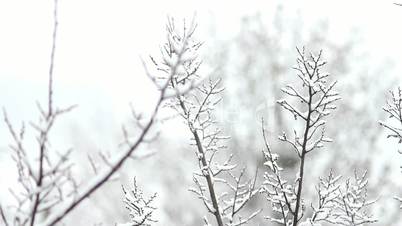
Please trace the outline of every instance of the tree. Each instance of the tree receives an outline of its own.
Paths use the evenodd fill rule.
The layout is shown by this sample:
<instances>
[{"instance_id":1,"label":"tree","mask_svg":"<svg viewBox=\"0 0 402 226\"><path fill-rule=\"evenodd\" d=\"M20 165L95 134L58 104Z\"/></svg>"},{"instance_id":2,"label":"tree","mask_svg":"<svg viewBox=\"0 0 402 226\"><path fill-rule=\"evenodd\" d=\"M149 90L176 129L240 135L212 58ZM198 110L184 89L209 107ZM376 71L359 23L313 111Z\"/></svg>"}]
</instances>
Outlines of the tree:
<instances>
[{"instance_id":1,"label":"tree","mask_svg":"<svg viewBox=\"0 0 402 226\"><path fill-rule=\"evenodd\" d=\"M238 176L233 172L238 165L232 162L233 155L231 155L222 163L216 161L222 150L226 148L225 141L230 137L223 136L221 130L216 124L215 117L213 113L215 106L221 101L221 94L224 89L220 87L220 79L215 81L213 80L204 81L195 89L187 93L183 92L170 101L169 106L177 112L183 120L192 136L192 144L196 150L196 156L198 160L199 172L194 173L193 180L197 187L190 189L203 203L208 212L214 216L218 226L229 225L242 225L247 223L261 211L255 211L245 218L239 217L236 220L238 214L252 197L256 194L258 190L255 185L256 181L256 176L253 180L245 181L243 180L245 169L240 170ZM182 32L175 27L173 21L169 21L167 28L168 35L168 39L163 48L163 58L162 62L158 63L154 60L156 67L166 75L174 74L173 75L168 88L175 90L190 86L191 87L201 77L198 70L202 62L198 58L197 50L201 47L201 43L196 41L193 36L196 26L194 22L187 28L185 24ZM174 67L171 62L176 60L182 62L181 68ZM228 191L220 194L218 190L220 186L225 186ZM204 217L205 224L210 225L207 217Z\"/></svg>"},{"instance_id":2,"label":"tree","mask_svg":"<svg viewBox=\"0 0 402 226\"><path fill-rule=\"evenodd\" d=\"M366 172L360 177L356 172L354 183L347 179L343 188L338 184L340 177L330 173L327 179L321 178L316 190L318 194L318 205L314 207L311 203L313 211L311 217L305 218L306 206L302 191L305 178L305 165L309 154L314 151L323 148L325 143L333 141L325 136L325 127L326 123L324 119L337 107L333 104L340 99L339 94L334 89L336 82L328 82L329 74L320 71L326 62L322 61L322 51L317 55L312 54L306 55L304 48L301 50L297 49L298 53L297 65L295 69L301 84L301 89L296 88L292 85L288 85L281 90L288 96L296 99L299 106L285 99L277 101L281 106L293 116L295 120L301 120L301 128L295 126L292 137L284 133L278 138L290 146L299 159L299 166L294 183L290 183L282 177L281 173L284 169L280 167L278 163L279 155L272 152L267 140L266 132L263 123L263 136L266 147L264 153L265 163L267 170L264 176L262 191L266 196L267 201L271 204L274 216L268 216L267 219L285 226L307 225L318 225L319 222L324 221L338 225L358 225L377 222L372 216L365 212L366 208L375 202L367 200L367 185ZM305 222L301 223L304 218Z\"/></svg>"},{"instance_id":3,"label":"tree","mask_svg":"<svg viewBox=\"0 0 402 226\"><path fill-rule=\"evenodd\" d=\"M264 143L263 158L264 172L261 186L259 186L257 169L254 178L246 179L246 167L240 168L233 152L227 151L228 136L223 135L223 131L216 119L215 110L222 97L221 79L210 79L200 74L201 61L197 55L202 43L193 38L197 26L194 20L188 27L185 22L182 29L177 28L173 19L169 19L166 27L167 41L162 47L161 59L149 58L154 67L153 71L145 65L147 75L151 80L160 94L150 116L144 118L132 108L132 115L139 133L134 137L123 127L123 136L126 149L118 153L111 159L100 153L102 167L90 157L89 162L96 176L83 183L78 182L71 171L73 163L70 158L71 149L59 153L52 149L50 135L55 124L60 116L73 110L75 106L60 109L54 104L53 91L53 73L58 23L57 18L57 0L55 0L53 42L50 60L46 106L38 104L40 115L39 122L29 124L37 133L37 142L36 155L32 155L32 148L25 145L25 128L24 123L20 130L16 130L4 108L4 119L13 140L10 146L17 166L20 185L20 192L11 192L17 201L13 209L5 211L0 204L0 216L5 225L54 225L62 222L72 210L81 205L83 201L110 180L127 160L132 157L140 145L153 140L150 130L159 121L158 114L162 106L166 106L178 113L191 136L191 145L195 151L198 169L193 175L195 187L189 189L201 202L209 215L202 217L205 225L231 226L251 224L253 220L263 209L255 208L249 214L245 207L261 193L273 209L265 218L280 225L291 226L317 226L327 223L335 225L362 225L378 222L369 212L369 207L376 202L368 198L368 186L367 171L360 173L354 170L354 177L342 181L342 176L337 175L331 170L327 177L320 177L316 187L317 203L308 208L305 193L308 174L306 167L310 162L310 155L333 140L325 135L326 120L336 107L334 103L340 100L340 95L335 89L336 81L332 81L329 74L321 72L326 63L322 59L322 50L316 55L297 48L298 57L295 69L298 80L297 86L290 84L281 90L287 98L276 101L278 105L293 116L292 134L284 132L278 139L290 148L296 156L298 169L295 178L289 179L281 173L292 168L282 168L279 160L281 156L270 147L264 121L262 121L262 135ZM134 180L132 189L123 188L123 201L129 213L130 222L121 225L151 225L158 221L154 213L156 193L147 198ZM383 122L379 123L391 132L389 136L398 139L402 143L402 129L397 125L402 124L402 92L399 88L397 92L391 92L391 100L384 109L392 119L396 119L397 126Z\"/></svg>"},{"instance_id":4,"label":"tree","mask_svg":"<svg viewBox=\"0 0 402 226\"><path fill-rule=\"evenodd\" d=\"M138 147L152 138L149 134L152 126L158 121L157 115L164 102L169 99L185 93L194 88L196 84L190 86L171 89L170 84L175 75L175 71L169 74L161 81L157 81L156 76L151 74L147 74L158 89L159 96L151 114L147 119L133 111L133 117L140 132L135 136L131 136L123 129L124 140L127 148L115 154L114 158L108 158L105 154L100 154L103 161L103 166L97 166L90 157L89 162L93 168L96 175L82 184L76 180L71 172L73 162L69 160L72 148L60 153L51 149L50 133L60 116L73 110L75 106L64 108L56 107L53 98L53 83L54 77L53 73L58 27L58 15L57 0L54 0L54 16L53 39L48 78L48 96L46 109L38 102L38 109L40 113L40 120L36 123L29 124L37 133L36 139L38 147L36 155L33 147L24 147L25 124L18 132L11 123L5 109L3 109L5 122L14 141L10 146L13 152L13 158L17 166L21 193L11 190L12 194L17 201L12 212L6 214L4 209L0 206L0 212L5 225L37 225L50 226L62 221L66 216L92 194L110 180L126 161L132 157ZM171 67L177 69L183 64L182 60L172 61ZM182 55L189 44L185 42L178 54Z\"/></svg>"}]
</instances>

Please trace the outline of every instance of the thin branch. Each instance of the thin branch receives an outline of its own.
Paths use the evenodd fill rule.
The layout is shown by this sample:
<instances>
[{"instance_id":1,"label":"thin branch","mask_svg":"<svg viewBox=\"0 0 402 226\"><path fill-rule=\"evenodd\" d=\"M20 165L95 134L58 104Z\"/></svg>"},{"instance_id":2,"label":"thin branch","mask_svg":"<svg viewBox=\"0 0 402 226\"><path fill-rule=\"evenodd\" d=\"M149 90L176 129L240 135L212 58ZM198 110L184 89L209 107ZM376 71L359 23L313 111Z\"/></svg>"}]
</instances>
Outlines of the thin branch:
<instances>
[{"instance_id":1,"label":"thin branch","mask_svg":"<svg viewBox=\"0 0 402 226\"><path fill-rule=\"evenodd\" d=\"M5 226L9 226L9 224L5 216L5 214L1 205L0 206L0 215L5 225Z\"/></svg>"},{"instance_id":2,"label":"thin branch","mask_svg":"<svg viewBox=\"0 0 402 226\"><path fill-rule=\"evenodd\" d=\"M53 17L54 23L53 27L52 44L51 54L50 59L49 74L48 97L48 110L47 114L46 119L49 125L49 129L45 131L41 131L40 137L40 141L39 146L40 146L39 161L39 173L37 183L37 187L41 187L42 185L44 165L45 152L48 134L52 123L53 109L52 103L53 89L53 76L54 60L56 48L56 42L58 22L58 0L54 0L54 13ZM40 193L37 193L34 199L32 211L31 215L30 226L34 225L38 207L40 203Z\"/></svg>"},{"instance_id":3,"label":"thin branch","mask_svg":"<svg viewBox=\"0 0 402 226\"><path fill-rule=\"evenodd\" d=\"M148 122L137 139L129 149L120 154L116 160L112 162L112 167L103 171L104 172L99 172L99 175L88 183L88 187L78 194L76 198L59 211L56 213L48 217L46 221L43 225L46 226L50 226L55 224L61 220L70 212L99 188L112 177L112 175L118 171L126 160L130 157L133 153L143 141L146 135L150 129L154 122L157 114L164 98L164 93L167 86L165 86L161 91L160 96L151 116L150 120Z\"/></svg>"}]
</instances>

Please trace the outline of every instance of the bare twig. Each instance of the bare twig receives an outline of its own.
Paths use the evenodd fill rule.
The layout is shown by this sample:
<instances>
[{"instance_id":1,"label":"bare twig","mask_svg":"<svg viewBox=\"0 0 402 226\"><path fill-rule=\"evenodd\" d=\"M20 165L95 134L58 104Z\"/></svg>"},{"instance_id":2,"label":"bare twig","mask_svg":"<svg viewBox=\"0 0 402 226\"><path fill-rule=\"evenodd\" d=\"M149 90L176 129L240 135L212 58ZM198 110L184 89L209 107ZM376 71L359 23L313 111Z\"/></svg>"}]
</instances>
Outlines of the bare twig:
<instances>
[{"instance_id":1,"label":"bare twig","mask_svg":"<svg viewBox=\"0 0 402 226\"><path fill-rule=\"evenodd\" d=\"M9 224L5 216L5 214L1 205L0 206L0 215L5 225L5 226L9 226Z\"/></svg>"}]
</instances>

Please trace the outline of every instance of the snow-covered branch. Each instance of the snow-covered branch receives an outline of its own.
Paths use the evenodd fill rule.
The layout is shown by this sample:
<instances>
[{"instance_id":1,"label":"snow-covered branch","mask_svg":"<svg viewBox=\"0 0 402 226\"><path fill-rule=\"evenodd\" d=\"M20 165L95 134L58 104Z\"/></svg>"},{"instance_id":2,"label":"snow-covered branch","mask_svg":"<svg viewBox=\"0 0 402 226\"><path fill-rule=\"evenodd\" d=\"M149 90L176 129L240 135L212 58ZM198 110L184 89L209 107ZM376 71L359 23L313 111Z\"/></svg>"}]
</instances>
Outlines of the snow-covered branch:
<instances>
[{"instance_id":1,"label":"snow-covered branch","mask_svg":"<svg viewBox=\"0 0 402 226\"><path fill-rule=\"evenodd\" d=\"M158 194L155 193L148 198L145 198L142 190L138 187L135 177L134 179L132 188L128 191L123 187L124 196L123 201L129 213L130 218L130 222L123 224L117 224L120 226L149 226L158 221L153 217L153 213L156 209L152 204Z\"/></svg>"},{"instance_id":2,"label":"snow-covered branch","mask_svg":"<svg viewBox=\"0 0 402 226\"><path fill-rule=\"evenodd\" d=\"M377 200L368 200L367 193L367 187L368 183L367 176L367 172L365 172L360 176L356 171L353 180L347 179L342 186L339 182L342 176L335 176L332 170L327 178L320 178L320 182L317 187L318 199L318 203L315 208L312 204L313 213L312 217L308 219L310 222L315 223L323 221L336 225L343 225L347 226L352 225L363 225L377 222L377 220L371 215L367 211L370 205L372 205Z\"/></svg>"},{"instance_id":3,"label":"snow-covered branch","mask_svg":"<svg viewBox=\"0 0 402 226\"><path fill-rule=\"evenodd\" d=\"M333 104L340 99L339 94L334 89L336 82L328 82L329 74L320 72L325 63L321 59L322 51L316 56L312 54L307 55L304 50L296 49L299 55L295 69L301 85L300 89L288 84L282 91L288 96L294 98L301 104L296 105L285 99L278 102L283 108L294 116L295 120L302 119L302 130L294 129L292 139L285 133L279 136L279 140L290 145L299 158L299 168L293 185L281 177L282 168L278 164L279 155L273 153L268 143L266 132L262 122L262 133L265 144L264 154L266 170L263 185L261 190L266 196L267 201L272 205L273 215L265 218L282 225L289 226L305 225L318 226L323 221L338 225L358 225L372 223L377 221L365 211L374 201L367 201L367 185L366 172L361 176L355 175L355 181L347 180L343 186L339 185L340 176L336 177L331 171L326 179L321 178L317 187L318 197L318 206L311 205L313 211L311 217L305 217L305 201L302 194L303 183L305 175L306 154L323 147L325 143L333 141L325 136L325 118L337 107Z\"/></svg>"},{"instance_id":4,"label":"snow-covered branch","mask_svg":"<svg viewBox=\"0 0 402 226\"><path fill-rule=\"evenodd\" d=\"M25 124L23 123L19 131L16 131L10 121L5 109L3 109L4 120L12 137L13 141L10 147L13 152L12 157L16 164L18 171L18 180L20 184L20 191L10 190L16 200L15 211L11 218L14 225L35 225L43 213L48 213L54 207L62 202L67 197L74 196L77 183L72 176L71 169L72 163L67 161L71 152L71 148L62 153L59 153L55 151L51 152L49 136L55 123L59 116L72 110L75 106L68 107L63 109L56 108L53 103L53 73L58 23L57 17L58 13L57 0L54 0L54 19L52 41L48 79L48 92L47 107L43 108L41 104L37 103L39 114L39 119L37 123L30 122L30 124L37 134L36 138L37 144L37 155L32 155L33 151L31 147L25 147L24 143L25 133Z\"/></svg>"},{"instance_id":5,"label":"snow-covered branch","mask_svg":"<svg viewBox=\"0 0 402 226\"><path fill-rule=\"evenodd\" d=\"M390 91L390 97L388 101L387 99L386 106L382 108L388 115L390 122L388 122L380 121L379 124L388 130L389 134L388 133L387 138L395 138L398 140L398 144L402 144L402 90L400 86L396 91ZM398 197L394 198L399 201L401 204L400 208L402 209L402 198ZM402 154L402 150L399 150L399 153Z\"/></svg>"},{"instance_id":6,"label":"snow-covered branch","mask_svg":"<svg viewBox=\"0 0 402 226\"><path fill-rule=\"evenodd\" d=\"M291 225L296 226L299 221L302 217L299 214L303 215L302 208L302 192L304 173L305 158L307 154L315 150L323 147L324 143L331 142L331 139L325 137L325 122L323 118L329 115L331 111L337 107L333 103L340 99L339 94L333 90L336 83L327 81L329 74L321 72L322 67L327 63L322 60L322 50L316 55L311 53L307 55L304 48L301 50L297 48L298 56L297 60L296 72L302 86L300 90L290 85L281 90L290 97L295 97L301 103L301 107L296 105L287 100L279 100L278 102L283 108L291 113L295 119L301 118L304 124L301 132L294 130L294 140L289 139L284 132L280 140L289 143L296 152L300 160L299 169L297 175L295 188L297 189L296 196L296 201ZM321 130L320 134L316 133ZM302 134L300 137L298 134Z\"/></svg>"},{"instance_id":7,"label":"snow-covered branch","mask_svg":"<svg viewBox=\"0 0 402 226\"><path fill-rule=\"evenodd\" d=\"M402 143L402 90L399 86L397 91L390 91L390 98L387 102L385 107L383 107L383 110L388 114L388 118L392 121L389 123L381 121L379 122L381 126L385 127L390 133L387 137L390 138L394 138L398 139L398 143Z\"/></svg>"},{"instance_id":8,"label":"snow-covered branch","mask_svg":"<svg viewBox=\"0 0 402 226\"><path fill-rule=\"evenodd\" d=\"M224 90L221 86L221 80L204 79L199 74L199 69L201 62L198 57L198 51L201 43L195 40L193 36L196 24L192 23L189 27L184 26L183 30L176 28L173 23L167 25L168 37L168 41L163 47L163 57L160 63L152 58L152 60L162 74L162 79L169 75L173 76L169 84L168 93L175 97L169 104L170 107L180 114L192 135L193 144L196 148L196 155L198 160L200 172L194 174L193 179L196 187L191 189L204 204L206 209L215 217L218 226L229 225L242 225L248 223L259 211L251 213L248 217L242 218L238 215L245 205L257 192L256 185L256 177L252 180L244 180L245 169L242 169L239 174L234 172L238 165L234 163L232 154L224 162L219 162L215 160L222 150L226 148L226 140L230 138L223 135L221 130L216 124L213 112L217 105L221 100L221 94ZM187 87L192 87L195 83L200 85L195 89L187 92ZM180 67L171 67L175 62L181 62ZM219 189L225 189L228 191L219 195Z\"/></svg>"},{"instance_id":9,"label":"snow-covered branch","mask_svg":"<svg viewBox=\"0 0 402 226\"><path fill-rule=\"evenodd\" d=\"M263 166L266 166L266 170L264 173L264 181L260 191L266 195L266 199L271 205L273 212L274 216L267 216L266 218L273 222L286 226L292 225L295 208L296 198L295 188L294 185L288 183L281 175L282 168L278 164L279 159L279 155L272 152L268 142L267 137L266 131L264 127L264 123L262 120L262 133L264 140L265 145L265 149L263 152L265 161Z\"/></svg>"},{"instance_id":10,"label":"snow-covered branch","mask_svg":"<svg viewBox=\"0 0 402 226\"><path fill-rule=\"evenodd\" d=\"M313 210L313 214L309 221L313 222L326 221L332 214L336 206L337 201L340 197L340 186L338 183L342 176L335 176L332 170L331 170L327 178L319 178L319 183L316 188L318 197L317 202L318 200L317 206L310 205Z\"/></svg>"}]
</instances>

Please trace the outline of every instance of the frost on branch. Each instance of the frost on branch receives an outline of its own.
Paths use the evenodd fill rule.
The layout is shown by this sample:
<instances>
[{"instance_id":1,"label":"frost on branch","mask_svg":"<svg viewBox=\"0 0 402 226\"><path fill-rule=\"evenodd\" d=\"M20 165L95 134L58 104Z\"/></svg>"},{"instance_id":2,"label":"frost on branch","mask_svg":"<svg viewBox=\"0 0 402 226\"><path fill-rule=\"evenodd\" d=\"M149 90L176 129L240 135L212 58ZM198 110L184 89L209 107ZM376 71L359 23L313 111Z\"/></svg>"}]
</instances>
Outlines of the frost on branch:
<instances>
[{"instance_id":1,"label":"frost on branch","mask_svg":"<svg viewBox=\"0 0 402 226\"><path fill-rule=\"evenodd\" d=\"M380 121L379 124L388 130L389 134L388 134L387 138L395 138L398 140L398 144L402 144L402 91L400 86L397 91L390 91L390 98L387 102L385 107L383 107L383 110L388 114L390 121L391 122L386 122ZM401 203L400 207L402 210L402 198L398 197L394 198L399 201ZM402 154L402 150L399 150L399 153Z\"/></svg>"},{"instance_id":2,"label":"frost on branch","mask_svg":"<svg viewBox=\"0 0 402 226\"><path fill-rule=\"evenodd\" d=\"M76 193L77 184L76 180L72 177L71 168L73 164L68 161L72 150L69 149L63 152L52 151L49 139L49 135L54 124L61 114L71 111L72 107L61 110L51 107L45 110L38 104L40 112L40 118L38 123L30 123L37 133L37 141L38 155L32 156L33 151L31 147L26 147L24 143L25 128L24 123L18 132L14 129L4 109L4 119L8 127L10 133L14 141L10 146L12 153L12 157L17 167L18 173L18 181L21 188L9 190L17 202L13 208L15 211L12 221L17 225L33 224L38 215L42 215L49 212L53 208L63 202L63 200L69 197L74 197Z\"/></svg>"},{"instance_id":3,"label":"frost on branch","mask_svg":"<svg viewBox=\"0 0 402 226\"><path fill-rule=\"evenodd\" d=\"M215 159L224 154L226 140L230 138L222 135L222 131L216 124L213 117L213 111L220 98L220 92L224 89L218 88L219 81L209 81L202 85L197 89L197 93L190 93L195 96L180 97L179 105L183 107L181 113L193 136L193 144L196 148L196 154L200 171L195 173L193 177L196 187L191 189L204 204L208 211L214 215L219 225L242 225L248 223L251 219L257 215L259 211L255 211L246 217L242 218L238 214L246 204L257 192L256 185L256 178L249 180L245 180L245 168L241 168L240 172L236 172L237 164L233 162L233 155L230 155L224 162L219 162ZM219 195L219 189L226 190Z\"/></svg>"},{"instance_id":4,"label":"frost on branch","mask_svg":"<svg viewBox=\"0 0 402 226\"><path fill-rule=\"evenodd\" d=\"M341 178L341 176L335 176L332 170L331 170L327 178L319 178L319 183L316 187L317 195L318 195L317 200L317 206L311 205L313 212L312 217L308 220L311 222L317 222L329 220L327 219L332 216L332 214L336 207L337 201L340 197L340 186L338 182Z\"/></svg>"},{"instance_id":5,"label":"frost on branch","mask_svg":"<svg viewBox=\"0 0 402 226\"><path fill-rule=\"evenodd\" d=\"M138 186L135 178L134 178L132 190L128 191L123 187L122 187L124 194L123 202L124 202L126 208L129 212L130 219L131 219L129 223L123 224L119 224L119 226L149 226L153 223L157 222L157 220L153 218L153 213L156 209L152 204L156 197L156 193L149 198L145 198L142 190L140 190Z\"/></svg>"},{"instance_id":6,"label":"frost on branch","mask_svg":"<svg viewBox=\"0 0 402 226\"><path fill-rule=\"evenodd\" d=\"M388 115L392 122L392 123L393 124L380 121L379 123L388 130L389 130L390 134L386 137L390 138L394 138L398 139L398 143L402 143L402 91L400 87L399 87L397 91L390 91L390 98L387 102L385 107L383 107L383 109Z\"/></svg>"},{"instance_id":7,"label":"frost on branch","mask_svg":"<svg viewBox=\"0 0 402 226\"><path fill-rule=\"evenodd\" d=\"M197 26L197 24L193 21L188 28L185 22L182 30L178 30L173 19L169 18L166 26L167 40L165 44L163 45L161 50L162 58L159 62L151 56L150 59L157 69L158 76L151 76L151 78L158 87L161 88L160 81L163 85L167 84L168 88L164 94L165 97L174 97L182 95L188 92L198 85L202 80L197 73L198 69L202 63L198 58L198 49L201 47L202 43L195 40L193 36Z\"/></svg>"},{"instance_id":8,"label":"frost on branch","mask_svg":"<svg viewBox=\"0 0 402 226\"><path fill-rule=\"evenodd\" d=\"M283 108L291 113L296 120L301 119L304 124L302 132L294 130L292 139L285 133L278 138L289 144L298 155L300 157L316 149L323 147L324 143L333 141L325 136L325 126L326 122L323 118L331 114L329 113L337 107L333 104L340 99L339 93L333 90L337 81L331 82L328 81L329 74L321 71L326 62L321 60L322 54L321 50L317 56L312 54L306 55L304 48L301 50L297 49L299 56L297 59L297 66L294 68L300 81L301 88L297 88L290 84L281 90L288 96L296 100L299 105L291 103L288 99L278 100L278 102Z\"/></svg>"},{"instance_id":9,"label":"frost on branch","mask_svg":"<svg viewBox=\"0 0 402 226\"><path fill-rule=\"evenodd\" d=\"M327 178L321 178L318 187L317 185L318 201L317 206L311 205L313 212L312 217L309 219L311 223L315 223L324 221L336 225L343 225L347 226L352 225L363 225L378 222L368 211L368 209L375 201L368 200L367 193L367 187L368 183L367 176L367 172L364 172L360 177L356 171L353 179L348 179L342 184L340 183L341 176L335 176L332 170Z\"/></svg>"},{"instance_id":10,"label":"frost on branch","mask_svg":"<svg viewBox=\"0 0 402 226\"><path fill-rule=\"evenodd\" d=\"M5 109L3 109L4 120L7 126L12 139L10 146L12 153L12 157L17 167L19 188L10 188L10 192L16 201L8 210L10 210L6 215L0 205L0 210L2 219L6 225L28 225L32 226L43 218L48 214L56 207L61 205L65 199L76 197L77 193L77 183L72 174L71 170L72 164L69 160L71 149L61 151L52 150L49 137L55 123L61 115L72 110L74 106L63 108L58 108L53 105L53 76L54 56L56 48L57 26L57 0L54 0L54 17L51 54L49 68L48 92L47 107L37 103L39 114L39 121L30 123L30 125L36 133L36 147L27 147L25 143L25 124L23 123L19 131L16 130L10 121Z\"/></svg>"},{"instance_id":11,"label":"frost on branch","mask_svg":"<svg viewBox=\"0 0 402 226\"><path fill-rule=\"evenodd\" d=\"M191 189L204 204L206 208L215 218L218 226L229 225L233 226L247 224L259 211L254 212L245 217L240 217L239 213L250 199L258 192L255 186L256 178L249 180L245 179L245 169L235 172L237 165L233 161L232 155L222 162L218 162L215 158L221 158L222 150L226 148L226 140L230 138L223 135L221 130L216 124L213 113L214 109L221 99L221 94L224 89L220 85L220 79L216 80L209 79L205 81L199 74L199 69L201 62L198 57L198 53L201 43L192 38L197 24L191 23L188 28L184 22L183 29L177 29L172 21L167 25L168 39L162 50L163 56L161 63L152 58L151 59L161 73L160 80L170 77L167 95L176 97L166 104L176 111L181 117L191 133L192 137L192 144L195 148L199 167L199 172L194 173L193 180L197 187ZM204 217L204 223L210 225L208 218ZM221 189L226 192L220 193ZM196 86L195 90L190 88Z\"/></svg>"},{"instance_id":12,"label":"frost on branch","mask_svg":"<svg viewBox=\"0 0 402 226\"><path fill-rule=\"evenodd\" d=\"M368 200L367 195L367 188L368 182L366 178L366 172L360 176L355 172L354 180L348 179L342 184L340 182L342 176L337 176L331 171L327 178L320 178L319 184L316 188L318 197L317 198L317 205L311 204L312 212L311 216L307 218L302 222L296 225L315 226L321 226L322 221L336 225L361 225L378 222L368 213L368 209L375 201ZM264 175L264 182L260 192L266 195L266 199L271 203L273 215L266 218L281 225L293 225L294 209L297 195L295 185L290 184L282 178L280 173L283 169L278 166L278 155L274 154L266 142L266 148L264 155L266 161L264 164L268 168ZM306 208L302 202L302 211ZM263 130L263 135L265 138L265 133Z\"/></svg>"},{"instance_id":13,"label":"frost on branch","mask_svg":"<svg viewBox=\"0 0 402 226\"><path fill-rule=\"evenodd\" d=\"M239 213L251 198L257 193L256 182L256 174L253 180L245 179L246 168L241 168L240 172L236 172L238 167L233 161L233 155L228 156L223 162L216 160L225 154L227 136L223 136L221 130L216 124L214 120L213 112L215 105L220 101L220 92L224 89L218 88L219 81L209 81L199 87L196 92L188 94L190 96L180 96L178 101L180 106L182 106L181 113L193 137L192 144L196 150L196 155L198 160L199 172L194 173L193 177L196 187L191 189L204 204L207 210L215 216L218 225L228 225L233 226L246 224L261 211L258 210L245 217L240 217ZM223 189L222 193L218 192Z\"/></svg>"},{"instance_id":14,"label":"frost on branch","mask_svg":"<svg viewBox=\"0 0 402 226\"><path fill-rule=\"evenodd\" d=\"M280 168L275 168L276 163L272 157L272 153L269 148L263 129L263 134L266 145L266 163L270 168L264 182L273 188L272 193L268 192L268 200L273 207L274 212L280 212L281 218L267 217L276 222L280 222L284 225L291 225L296 226L303 217L303 212L305 208L302 197L302 193L304 174L304 167L306 155L312 151L323 147L325 143L333 141L325 136L325 126L326 122L324 119L329 113L337 107L333 104L340 99L339 94L333 89L336 83L328 81L329 74L321 71L322 67L327 63L321 60L322 50L317 56L311 53L306 55L304 48L301 50L297 48L298 55L297 62L296 71L301 87L297 88L290 84L281 90L286 94L300 104L295 104L286 99L277 101L279 105L292 114L295 120L301 120L302 124L301 132L296 127L293 131L293 138L284 133L278 138L282 141L290 145L292 149L297 155L299 159L299 171L296 173L295 184L289 184L280 177ZM272 196L277 192L279 196Z\"/></svg>"},{"instance_id":15,"label":"frost on branch","mask_svg":"<svg viewBox=\"0 0 402 226\"><path fill-rule=\"evenodd\" d=\"M310 217L306 216L306 207L302 192L305 173L306 154L323 147L325 143L333 141L325 136L325 118L337 107L333 104L340 99L339 94L334 89L336 82L328 82L329 74L320 72L325 63L321 58L322 51L316 56L312 54L306 55L304 50L297 49L298 55L296 70L301 87L297 88L291 84L282 89L286 95L295 99L295 103L286 99L277 101L285 110L291 113L295 120L301 120L301 128L294 128L292 137L284 133L278 139L289 145L299 158L299 168L293 183L289 183L281 175L282 169L278 164L278 155L273 153L268 143L263 122L262 126L262 132L265 144L264 152L266 171L264 175L264 180L261 192L265 194L267 200L272 206L272 216L267 216L266 218L281 225L290 226L304 225L317 226L323 221L339 225L358 225L376 222L366 211L367 207L374 202L367 201L366 187L367 183L365 172L360 178L356 173L354 182L347 180L343 187L338 184L340 177L335 177L331 171L327 179L321 179L317 188L318 196L318 206L312 206L313 212Z\"/></svg>"},{"instance_id":16,"label":"frost on branch","mask_svg":"<svg viewBox=\"0 0 402 226\"><path fill-rule=\"evenodd\" d=\"M278 224L287 226L293 224L294 209L296 201L296 191L294 185L289 183L282 178L281 174L282 168L278 165L279 155L272 152L267 140L265 128L262 126L262 132L265 144L265 149L263 152L265 161L263 166L266 166L266 170L264 173L264 181L260 190L265 195L267 200L271 205L274 216L267 216L266 218Z\"/></svg>"}]
</instances>

